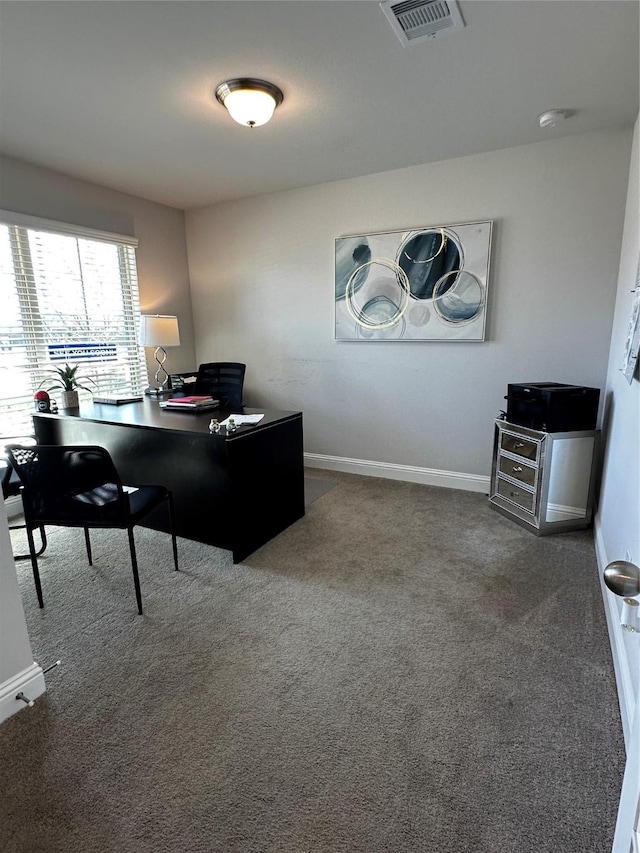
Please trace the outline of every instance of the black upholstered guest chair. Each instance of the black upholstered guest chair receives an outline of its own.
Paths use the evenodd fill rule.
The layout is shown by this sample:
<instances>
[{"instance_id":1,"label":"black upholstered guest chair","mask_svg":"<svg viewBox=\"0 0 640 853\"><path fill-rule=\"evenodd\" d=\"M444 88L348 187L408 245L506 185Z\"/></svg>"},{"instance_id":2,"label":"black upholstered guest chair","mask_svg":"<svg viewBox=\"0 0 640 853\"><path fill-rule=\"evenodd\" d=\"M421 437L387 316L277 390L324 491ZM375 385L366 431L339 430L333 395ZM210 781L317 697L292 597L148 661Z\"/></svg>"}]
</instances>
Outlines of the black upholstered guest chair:
<instances>
[{"instance_id":1,"label":"black upholstered guest chair","mask_svg":"<svg viewBox=\"0 0 640 853\"><path fill-rule=\"evenodd\" d=\"M92 556L89 532L90 528L112 528L127 529L133 575L139 615L143 613L133 528L152 510L166 501L169 514L175 570L178 564L172 496L167 488L159 485L123 486L111 456L105 448L97 446L27 446L12 444L6 447L9 460L20 480L23 488L22 494L30 555L39 606L44 606L33 533L34 528L46 525L84 528L88 563L92 566Z\"/></svg>"},{"instance_id":2,"label":"black upholstered guest chair","mask_svg":"<svg viewBox=\"0 0 640 853\"><path fill-rule=\"evenodd\" d=\"M215 399L219 399L221 407L236 410L241 409L243 405L243 389L246 365L233 362L218 362L214 363L203 363L199 367L193 395L210 395Z\"/></svg>"}]
</instances>

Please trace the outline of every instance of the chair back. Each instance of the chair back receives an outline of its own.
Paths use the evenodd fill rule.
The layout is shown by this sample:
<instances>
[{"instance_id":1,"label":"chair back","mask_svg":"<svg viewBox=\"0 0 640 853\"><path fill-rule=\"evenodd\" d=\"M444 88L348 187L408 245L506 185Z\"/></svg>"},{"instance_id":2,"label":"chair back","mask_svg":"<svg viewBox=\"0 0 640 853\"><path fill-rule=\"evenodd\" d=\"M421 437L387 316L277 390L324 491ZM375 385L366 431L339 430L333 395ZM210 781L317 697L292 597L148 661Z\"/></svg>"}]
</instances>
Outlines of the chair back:
<instances>
[{"instance_id":1,"label":"chair back","mask_svg":"<svg viewBox=\"0 0 640 853\"><path fill-rule=\"evenodd\" d=\"M217 362L200 364L193 394L199 395L209 394L215 399L219 399L222 408L239 409L243 407L243 388L246 365L241 363L227 362Z\"/></svg>"},{"instance_id":2,"label":"chair back","mask_svg":"<svg viewBox=\"0 0 640 853\"><path fill-rule=\"evenodd\" d=\"M32 446L8 445L7 452L9 459L23 486L23 501L26 519L31 524L48 524L100 526L124 526L127 517L128 503L117 471L109 453L105 448L97 446L59 446L37 445Z\"/></svg>"},{"instance_id":3,"label":"chair back","mask_svg":"<svg viewBox=\"0 0 640 853\"><path fill-rule=\"evenodd\" d=\"M0 460L0 470L3 500L13 497L17 497L20 493L21 489L21 482L13 467L7 458Z\"/></svg>"},{"instance_id":4,"label":"chair back","mask_svg":"<svg viewBox=\"0 0 640 853\"><path fill-rule=\"evenodd\" d=\"M14 497L19 496L22 489L22 485L20 480L9 460L6 451L6 447L10 444L32 445L36 442L31 438L26 436L22 437L3 437L0 441L0 479L2 486L3 500Z\"/></svg>"}]
</instances>

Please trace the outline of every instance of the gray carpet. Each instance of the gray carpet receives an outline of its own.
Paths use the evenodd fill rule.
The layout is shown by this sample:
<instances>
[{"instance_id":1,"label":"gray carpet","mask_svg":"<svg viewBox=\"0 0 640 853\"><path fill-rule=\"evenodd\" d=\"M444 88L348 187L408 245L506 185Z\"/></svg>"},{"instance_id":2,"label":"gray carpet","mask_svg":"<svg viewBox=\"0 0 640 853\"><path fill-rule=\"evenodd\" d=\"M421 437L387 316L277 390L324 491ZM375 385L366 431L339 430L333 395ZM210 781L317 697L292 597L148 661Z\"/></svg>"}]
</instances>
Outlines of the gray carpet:
<instances>
[{"instance_id":1,"label":"gray carpet","mask_svg":"<svg viewBox=\"0 0 640 853\"><path fill-rule=\"evenodd\" d=\"M38 610L29 564L17 564L35 658L44 666L61 657L62 666L48 674L48 691L41 699L0 726L0 848L6 853L376 853L604 853L610 849L624 760L613 674L590 532L537 538L491 510L482 495L333 473L334 487L310 504L306 517L236 567L228 553L185 540L179 542L182 572L173 572L168 536L137 529L145 615L137 617L125 533L100 531L94 535L94 568L85 565L81 531L51 530L50 545L41 563L45 610Z\"/></svg>"}]
</instances>

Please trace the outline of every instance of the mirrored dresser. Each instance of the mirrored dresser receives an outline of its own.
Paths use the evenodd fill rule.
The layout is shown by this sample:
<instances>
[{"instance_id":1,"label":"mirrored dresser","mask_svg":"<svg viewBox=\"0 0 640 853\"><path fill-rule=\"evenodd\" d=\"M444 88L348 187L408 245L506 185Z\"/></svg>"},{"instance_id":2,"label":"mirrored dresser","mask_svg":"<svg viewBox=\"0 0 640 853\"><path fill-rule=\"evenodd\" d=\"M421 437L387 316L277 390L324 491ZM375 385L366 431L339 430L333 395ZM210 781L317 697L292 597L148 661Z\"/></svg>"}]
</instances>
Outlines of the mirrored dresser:
<instances>
[{"instance_id":1,"label":"mirrored dresser","mask_svg":"<svg viewBox=\"0 0 640 853\"><path fill-rule=\"evenodd\" d=\"M496 423L490 493L490 503L494 509L538 535L544 535L589 527L592 519L594 483L600 430L579 430L567 432L545 432L517 425L498 419Z\"/></svg>"}]
</instances>

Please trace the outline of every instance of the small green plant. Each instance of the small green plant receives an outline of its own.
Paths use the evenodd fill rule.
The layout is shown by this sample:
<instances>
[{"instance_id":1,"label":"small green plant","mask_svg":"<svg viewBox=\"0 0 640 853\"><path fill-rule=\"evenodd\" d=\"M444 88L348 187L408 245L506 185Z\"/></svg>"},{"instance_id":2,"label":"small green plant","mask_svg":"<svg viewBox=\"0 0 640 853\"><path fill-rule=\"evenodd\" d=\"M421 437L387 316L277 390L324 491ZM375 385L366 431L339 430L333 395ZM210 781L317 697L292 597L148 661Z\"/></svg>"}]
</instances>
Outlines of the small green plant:
<instances>
[{"instance_id":1,"label":"small green plant","mask_svg":"<svg viewBox=\"0 0 640 853\"><path fill-rule=\"evenodd\" d=\"M61 387L66 391L72 391L80 389L91 391L92 389L81 383L86 382L96 383L89 377L77 376L78 364L72 367L67 363L65 366L52 368L54 376L41 382L40 387L49 382L53 382L54 386L45 390L52 391L57 387Z\"/></svg>"}]
</instances>

